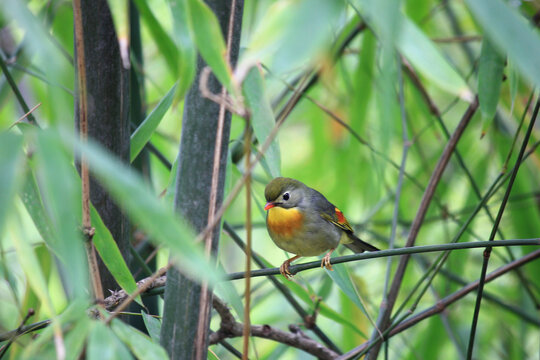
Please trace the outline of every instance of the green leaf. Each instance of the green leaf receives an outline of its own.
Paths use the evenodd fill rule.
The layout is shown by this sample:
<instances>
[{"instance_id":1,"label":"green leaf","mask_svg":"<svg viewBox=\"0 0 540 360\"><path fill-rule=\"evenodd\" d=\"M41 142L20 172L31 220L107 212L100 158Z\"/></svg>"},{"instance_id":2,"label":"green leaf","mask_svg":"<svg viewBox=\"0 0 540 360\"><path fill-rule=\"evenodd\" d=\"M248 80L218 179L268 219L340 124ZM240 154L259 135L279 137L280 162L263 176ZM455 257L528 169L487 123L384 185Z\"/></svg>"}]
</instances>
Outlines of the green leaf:
<instances>
[{"instance_id":1,"label":"green leaf","mask_svg":"<svg viewBox=\"0 0 540 360\"><path fill-rule=\"evenodd\" d=\"M147 330L151 338L155 343L159 344L160 342L161 321L155 317L150 315L143 311L141 311L141 314Z\"/></svg>"},{"instance_id":2,"label":"green leaf","mask_svg":"<svg viewBox=\"0 0 540 360\"><path fill-rule=\"evenodd\" d=\"M128 347L137 359L147 360L145 359L167 359L169 358L165 350L157 343L153 342L150 338L134 328L126 324L119 320L115 319L111 322L111 327L114 332Z\"/></svg>"},{"instance_id":3,"label":"green leaf","mask_svg":"<svg viewBox=\"0 0 540 360\"><path fill-rule=\"evenodd\" d=\"M85 251L82 249L70 250L71 247L82 247L82 238L78 242L70 243L66 249L59 241L49 215L41 199L40 190L35 178L31 172L27 172L21 193L21 198L37 229L43 239L54 252L58 256L63 259L67 259L67 263L76 262L81 262L73 266L73 271L82 266L86 272L86 261L83 254L79 254L77 261L77 253ZM92 225L96 230L93 241L104 263L120 286L129 293L133 293L137 289L136 284L114 240L96 210L91 205L91 215ZM67 161L63 182L74 182L74 184L72 209L68 208L64 211L71 211L76 218L74 222L78 223L77 219L81 217L81 182L75 168L70 164L72 160L66 159L58 161ZM81 286L87 282L75 279ZM141 303L140 297L136 297L136 301ZM70 265L65 265L67 269L72 269ZM63 190L57 188L57 192ZM70 203L65 201L61 203ZM49 137L51 135L43 135ZM78 271L82 271L81 267Z\"/></svg>"},{"instance_id":4,"label":"green leaf","mask_svg":"<svg viewBox=\"0 0 540 360\"><path fill-rule=\"evenodd\" d=\"M93 242L103 262L121 288L130 294L134 293L137 289L136 283L120 251L109 230L93 206L91 206L91 221L95 231ZM135 298L136 302L143 306L143 305L140 295Z\"/></svg>"},{"instance_id":5,"label":"green leaf","mask_svg":"<svg viewBox=\"0 0 540 360\"><path fill-rule=\"evenodd\" d=\"M52 230L52 226L41 199L36 179L32 171L28 170L24 173L23 185L20 191L20 197L36 228L44 241L54 250L54 243L55 245L54 236Z\"/></svg>"},{"instance_id":6,"label":"green leaf","mask_svg":"<svg viewBox=\"0 0 540 360\"><path fill-rule=\"evenodd\" d=\"M53 318L52 324L39 332L39 336L33 339L23 350L23 359L36 359L40 358L49 359L56 358L53 338L55 331L60 329L60 325L65 324L64 329L69 328L69 334L65 336L64 341L66 349L66 355L68 359L78 359L78 349L80 349L80 342L85 342L87 333L90 329L91 323L87 312L90 305L86 299L76 299L70 302L60 315ZM76 337L71 337L72 333ZM67 331L63 331L64 335Z\"/></svg>"},{"instance_id":7,"label":"green leaf","mask_svg":"<svg viewBox=\"0 0 540 360\"><path fill-rule=\"evenodd\" d=\"M337 264L332 266L334 271L330 271L326 270L327 274L333 279L336 284L351 301L367 316L369 316L351 280L346 267L345 264Z\"/></svg>"},{"instance_id":8,"label":"green leaf","mask_svg":"<svg viewBox=\"0 0 540 360\"><path fill-rule=\"evenodd\" d=\"M22 148L22 137L16 135L11 133L2 133L0 136L0 193L0 234L3 234L3 225L8 211L13 208L13 200L16 193L16 188L18 184L22 166L23 165Z\"/></svg>"},{"instance_id":9,"label":"green leaf","mask_svg":"<svg viewBox=\"0 0 540 360\"><path fill-rule=\"evenodd\" d=\"M415 67L427 78L433 82L438 87L467 101L472 101L473 96L468 86L463 78L441 54L431 41L412 21L407 18L403 18L396 41L396 47L411 63Z\"/></svg>"},{"instance_id":10,"label":"green leaf","mask_svg":"<svg viewBox=\"0 0 540 360\"><path fill-rule=\"evenodd\" d=\"M348 319L344 317L341 313L333 309L322 301L319 305L320 315L328 318L338 323L342 324L346 326L365 339L368 339L367 335L358 328L355 323L354 319Z\"/></svg>"},{"instance_id":11,"label":"green leaf","mask_svg":"<svg viewBox=\"0 0 540 360\"><path fill-rule=\"evenodd\" d=\"M440 88L465 100L472 101L472 94L466 82L441 54L428 37L418 28L416 24L407 17L399 12L396 17L397 28L394 30L392 25L385 22L386 16L379 14L386 11L384 7L376 6L378 2L370 0L356 0L359 10L370 27L374 30L377 35L381 34L385 37L394 41L394 45L403 56L420 72L427 78Z\"/></svg>"},{"instance_id":12,"label":"green leaf","mask_svg":"<svg viewBox=\"0 0 540 360\"><path fill-rule=\"evenodd\" d=\"M54 318L56 318L56 312L49 291L48 284L43 273L38 259L30 244L27 242L29 237L24 232L24 228L21 223L16 228L21 233L17 233L12 236L12 243L15 249L19 265L25 274L26 280L39 299L44 309Z\"/></svg>"},{"instance_id":13,"label":"green leaf","mask_svg":"<svg viewBox=\"0 0 540 360\"><path fill-rule=\"evenodd\" d=\"M225 58L226 50L225 42L221 30L219 23L215 15L209 7L202 0L187 0L190 17L190 24L192 28L195 42L202 57L212 70L219 81L226 87L230 94L235 94L235 90L232 85L231 74L231 70Z\"/></svg>"},{"instance_id":14,"label":"green leaf","mask_svg":"<svg viewBox=\"0 0 540 360\"><path fill-rule=\"evenodd\" d=\"M124 344L120 341L112 330L103 323L99 321L95 321L89 336L87 350L87 358L90 360L105 360L128 359L133 359L129 351Z\"/></svg>"},{"instance_id":15,"label":"green leaf","mask_svg":"<svg viewBox=\"0 0 540 360\"><path fill-rule=\"evenodd\" d=\"M518 70L515 65L514 61L510 60L508 62L508 73L510 92L512 104L512 108L513 108L518 91L519 79L519 75Z\"/></svg>"},{"instance_id":16,"label":"green leaf","mask_svg":"<svg viewBox=\"0 0 540 360\"><path fill-rule=\"evenodd\" d=\"M66 356L66 360L77 360L81 358L81 354L84 349L85 344L89 333L92 327L92 321L87 317L81 317L69 331L65 336Z\"/></svg>"},{"instance_id":17,"label":"green leaf","mask_svg":"<svg viewBox=\"0 0 540 360\"><path fill-rule=\"evenodd\" d=\"M169 0L169 3L173 17L173 25L176 44L179 52L179 79L177 97L183 98L192 83L195 76L197 51L193 39L193 35L191 30L191 26L189 22L189 8L186 0Z\"/></svg>"},{"instance_id":18,"label":"green leaf","mask_svg":"<svg viewBox=\"0 0 540 360\"><path fill-rule=\"evenodd\" d=\"M265 143L276 123L271 106L265 91L264 81L258 68L254 66L247 75L243 84L243 93L247 104L251 112L252 125L256 136L261 146ZM279 146L275 137L264 155L270 171L271 178L280 177L280 157Z\"/></svg>"},{"instance_id":19,"label":"green leaf","mask_svg":"<svg viewBox=\"0 0 540 360\"><path fill-rule=\"evenodd\" d=\"M130 163L134 160L150 139L165 114L170 107L172 103L177 85L176 83L167 93L135 131L131 136L130 147Z\"/></svg>"},{"instance_id":20,"label":"green leaf","mask_svg":"<svg viewBox=\"0 0 540 360\"><path fill-rule=\"evenodd\" d=\"M36 160L37 176L44 205L53 227L53 236L48 244L55 252L63 266L61 270L64 274L67 281L67 293L84 297L88 296L88 268L81 233L79 229L79 220L76 216L80 207L80 188L76 186L77 183L71 163L72 159L58 141L56 133L49 131L44 131L39 133L36 139L37 144L35 156Z\"/></svg>"},{"instance_id":21,"label":"green leaf","mask_svg":"<svg viewBox=\"0 0 540 360\"><path fill-rule=\"evenodd\" d=\"M484 134L486 129L492 121L495 115L500 94L503 77L503 73L505 62L505 57L500 55L500 53L494 48L489 39L484 39L479 62L478 75L478 92L479 104L484 124L483 129Z\"/></svg>"},{"instance_id":22,"label":"green leaf","mask_svg":"<svg viewBox=\"0 0 540 360\"><path fill-rule=\"evenodd\" d=\"M163 28L161 24L152 12L147 1L143 0L133 0L143 20L147 25L149 30L152 35L161 55L164 57L169 69L176 79L178 75L178 51L174 42L169 35Z\"/></svg>"},{"instance_id":23,"label":"green leaf","mask_svg":"<svg viewBox=\"0 0 540 360\"><path fill-rule=\"evenodd\" d=\"M215 288L215 292L221 298L228 304L230 304L236 313L240 321L244 321L244 308L241 297L236 289L230 281L225 281L217 284Z\"/></svg>"},{"instance_id":24,"label":"green leaf","mask_svg":"<svg viewBox=\"0 0 540 360\"><path fill-rule=\"evenodd\" d=\"M140 175L112 156L97 145L92 143L84 144L68 133L64 133L58 140L64 143L67 148L75 148L77 153L84 152L92 173L102 184L130 218L132 222L136 224L148 234L149 238L157 244L168 246L178 268L182 271L197 279L204 279L214 284L221 278L221 273L208 263L201 246L194 243L196 235L190 226L165 202L160 200L151 191Z\"/></svg>"},{"instance_id":25,"label":"green leaf","mask_svg":"<svg viewBox=\"0 0 540 360\"><path fill-rule=\"evenodd\" d=\"M540 66L538 66L538 59L540 59L540 38L528 22L513 9L504 2L499 0L465 0L467 5L477 22L481 25L489 39L501 52L506 53L509 59L514 62L523 77L536 86L540 86Z\"/></svg>"},{"instance_id":26,"label":"green leaf","mask_svg":"<svg viewBox=\"0 0 540 360\"><path fill-rule=\"evenodd\" d=\"M242 55L238 67L237 73L246 73L256 62L262 62L274 73L278 75L294 70L301 66L313 65L320 61L324 51L330 48L337 21L345 8L345 1L309 0L296 1L289 0L276 2L270 7L249 43L246 52Z\"/></svg>"},{"instance_id":27,"label":"green leaf","mask_svg":"<svg viewBox=\"0 0 540 360\"><path fill-rule=\"evenodd\" d=\"M45 279L48 279L51 273L52 265L52 257L44 242L34 246L34 251L38 260L40 267ZM24 312L31 308L36 312L36 318L38 318L40 313L41 303L35 292L34 292L30 286L27 286L25 293L22 308ZM8 282L11 278L11 272L8 276Z\"/></svg>"}]
</instances>

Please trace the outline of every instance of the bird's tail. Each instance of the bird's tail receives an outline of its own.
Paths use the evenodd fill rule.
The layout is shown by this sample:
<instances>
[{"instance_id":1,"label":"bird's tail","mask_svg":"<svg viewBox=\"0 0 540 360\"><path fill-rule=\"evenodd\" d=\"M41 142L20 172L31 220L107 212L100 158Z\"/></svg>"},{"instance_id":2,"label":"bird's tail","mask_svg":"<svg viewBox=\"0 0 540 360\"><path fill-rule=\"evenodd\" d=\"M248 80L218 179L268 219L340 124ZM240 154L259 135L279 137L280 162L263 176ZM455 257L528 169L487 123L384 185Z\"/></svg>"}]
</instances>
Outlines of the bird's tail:
<instances>
[{"instance_id":1,"label":"bird's tail","mask_svg":"<svg viewBox=\"0 0 540 360\"><path fill-rule=\"evenodd\" d=\"M348 236L351 241L350 243L344 243L342 244L351 250L356 253L361 253L365 251L379 251L380 249L366 242L365 242L353 234L351 233L347 233Z\"/></svg>"}]
</instances>

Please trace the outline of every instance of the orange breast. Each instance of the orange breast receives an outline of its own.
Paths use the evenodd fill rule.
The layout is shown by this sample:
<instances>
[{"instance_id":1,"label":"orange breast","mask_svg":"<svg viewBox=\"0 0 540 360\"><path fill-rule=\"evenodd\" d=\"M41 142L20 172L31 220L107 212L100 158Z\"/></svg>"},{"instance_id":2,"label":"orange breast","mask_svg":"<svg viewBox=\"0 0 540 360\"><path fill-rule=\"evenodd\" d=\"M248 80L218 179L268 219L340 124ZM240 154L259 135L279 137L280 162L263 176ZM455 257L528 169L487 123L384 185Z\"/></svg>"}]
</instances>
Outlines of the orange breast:
<instances>
[{"instance_id":1,"label":"orange breast","mask_svg":"<svg viewBox=\"0 0 540 360\"><path fill-rule=\"evenodd\" d=\"M276 206L268 210L267 223L268 229L273 233L281 237L289 237L293 236L296 231L302 226L303 222L303 216L300 211L294 208L287 209L280 207Z\"/></svg>"}]
</instances>

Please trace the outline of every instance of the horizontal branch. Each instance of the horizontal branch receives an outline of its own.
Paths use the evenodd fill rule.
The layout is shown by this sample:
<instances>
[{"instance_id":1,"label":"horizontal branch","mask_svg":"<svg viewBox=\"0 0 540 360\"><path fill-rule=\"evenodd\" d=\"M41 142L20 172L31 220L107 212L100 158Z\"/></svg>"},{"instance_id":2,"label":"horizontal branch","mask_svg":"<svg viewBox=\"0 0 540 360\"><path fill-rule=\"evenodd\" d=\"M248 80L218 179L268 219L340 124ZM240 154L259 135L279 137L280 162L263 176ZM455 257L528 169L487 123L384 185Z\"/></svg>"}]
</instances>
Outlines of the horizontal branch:
<instances>
[{"instance_id":1,"label":"horizontal branch","mask_svg":"<svg viewBox=\"0 0 540 360\"><path fill-rule=\"evenodd\" d=\"M331 258L331 264L336 264L375 258L431 252L438 252L452 250L459 250L464 249L492 247L540 245L540 238L532 239L520 239L476 242L453 243L434 245L419 246L400 248L342 256L341 257ZM316 268L320 268L322 262L318 261L304 263L290 266L289 270L293 275L301 271ZM275 275L280 274L279 268L264 269L251 271L251 277ZM230 273L227 277L228 280L235 280L245 278L245 272Z\"/></svg>"}]
</instances>

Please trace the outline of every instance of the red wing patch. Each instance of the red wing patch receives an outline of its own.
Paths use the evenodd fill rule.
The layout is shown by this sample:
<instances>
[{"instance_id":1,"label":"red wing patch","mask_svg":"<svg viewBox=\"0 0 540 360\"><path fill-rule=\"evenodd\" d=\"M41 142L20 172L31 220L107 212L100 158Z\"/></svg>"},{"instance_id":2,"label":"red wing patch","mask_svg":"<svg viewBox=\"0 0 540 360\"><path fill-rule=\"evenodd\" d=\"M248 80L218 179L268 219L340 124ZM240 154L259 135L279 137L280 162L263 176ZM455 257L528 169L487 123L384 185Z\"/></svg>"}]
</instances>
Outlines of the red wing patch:
<instances>
[{"instance_id":1,"label":"red wing patch","mask_svg":"<svg viewBox=\"0 0 540 360\"><path fill-rule=\"evenodd\" d=\"M347 224L347 221L345 217L341 211L336 207L335 209L335 213L336 213L338 219L338 223L343 224Z\"/></svg>"},{"instance_id":2,"label":"red wing patch","mask_svg":"<svg viewBox=\"0 0 540 360\"><path fill-rule=\"evenodd\" d=\"M338 221L337 222L337 223L333 221L332 222L343 230L347 232L353 232L353 231L347 220L341 211L336 207L335 209L335 213Z\"/></svg>"}]
</instances>

